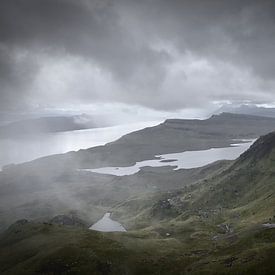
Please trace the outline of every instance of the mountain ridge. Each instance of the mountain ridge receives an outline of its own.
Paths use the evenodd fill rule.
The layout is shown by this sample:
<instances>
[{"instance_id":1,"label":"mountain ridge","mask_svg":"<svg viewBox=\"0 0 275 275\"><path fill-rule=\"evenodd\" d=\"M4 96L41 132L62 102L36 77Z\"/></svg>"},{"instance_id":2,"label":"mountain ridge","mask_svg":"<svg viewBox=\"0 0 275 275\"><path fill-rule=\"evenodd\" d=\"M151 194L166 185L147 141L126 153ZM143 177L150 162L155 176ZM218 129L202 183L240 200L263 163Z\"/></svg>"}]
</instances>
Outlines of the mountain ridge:
<instances>
[{"instance_id":1,"label":"mountain ridge","mask_svg":"<svg viewBox=\"0 0 275 275\"><path fill-rule=\"evenodd\" d=\"M40 163L50 168L52 162L56 163L57 167L61 165L56 162L62 162L64 166L76 168L96 168L112 166L130 166L135 164L136 162L150 159L154 159L156 155L196 150L204 150L213 148L228 147L237 140L248 139L254 139L266 134L275 130L275 118L269 118L253 116L229 114L225 114L214 116L205 120L176 120L176 124L180 121L179 127L175 127L175 123L171 126L170 119L158 125L129 133L114 141L101 146L93 147L76 151L44 157L24 164L19 164L14 167L18 167Z\"/></svg>"},{"instance_id":2,"label":"mountain ridge","mask_svg":"<svg viewBox=\"0 0 275 275\"><path fill-rule=\"evenodd\" d=\"M228 104L219 108L215 113L218 114L224 112L234 113L239 114L254 115L256 116L273 117L274 119L275 115L275 108L273 107L263 107L251 104L233 105L235 104Z\"/></svg>"}]
</instances>

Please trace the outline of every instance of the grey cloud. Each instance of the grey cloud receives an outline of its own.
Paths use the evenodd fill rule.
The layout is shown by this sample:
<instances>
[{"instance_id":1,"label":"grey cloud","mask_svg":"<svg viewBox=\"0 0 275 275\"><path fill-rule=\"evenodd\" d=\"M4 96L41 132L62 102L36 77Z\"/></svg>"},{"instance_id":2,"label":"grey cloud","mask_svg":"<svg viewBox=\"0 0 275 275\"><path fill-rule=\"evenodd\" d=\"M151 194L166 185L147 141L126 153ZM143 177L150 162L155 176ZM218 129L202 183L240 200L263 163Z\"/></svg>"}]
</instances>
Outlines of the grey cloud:
<instances>
[{"instance_id":1,"label":"grey cloud","mask_svg":"<svg viewBox=\"0 0 275 275\"><path fill-rule=\"evenodd\" d=\"M73 104L73 102L93 103L99 100L107 102L114 101L142 105L150 108L163 109L183 108L202 105L215 100L252 100L275 101L274 88L275 46L275 2L270 0L257 1L249 0L240 1L210 0L170 0L132 1L120 0L114 1L78 0L2 0L0 4L0 109L8 109L21 107L26 108L33 97L39 103L60 104L61 101ZM78 74L72 92L68 86L63 100L59 101L46 95L39 97L42 93L47 94L46 88L33 85L39 75L40 69L46 66L46 57L53 58L58 62L65 59L78 58L86 64L99 69L103 75L112 75L108 92L105 86L94 88L93 81L87 77L83 78ZM200 61L206 61L210 68L193 68ZM182 57L182 68L178 69L178 62ZM50 79L43 78L45 86ZM186 60L186 56L192 56L191 61ZM80 65L76 70L82 70Z\"/></svg>"},{"instance_id":2,"label":"grey cloud","mask_svg":"<svg viewBox=\"0 0 275 275\"><path fill-rule=\"evenodd\" d=\"M273 46L275 42L275 2L271 0L258 1L254 0L249 0L239 1L235 0L229 1L209 0L205 1L199 0L190 1L186 0L181 1L173 0L171 1L159 0L153 1L142 1L143 4L130 4L130 8L125 12L131 12L140 18L143 24L147 24L147 28L150 28L150 34L154 33L164 39L171 41L183 52L190 50L199 55L204 56L221 59L241 65L250 66L257 73L264 77L273 77L273 70L275 63L275 49ZM127 6L127 0L123 3Z\"/></svg>"}]
</instances>

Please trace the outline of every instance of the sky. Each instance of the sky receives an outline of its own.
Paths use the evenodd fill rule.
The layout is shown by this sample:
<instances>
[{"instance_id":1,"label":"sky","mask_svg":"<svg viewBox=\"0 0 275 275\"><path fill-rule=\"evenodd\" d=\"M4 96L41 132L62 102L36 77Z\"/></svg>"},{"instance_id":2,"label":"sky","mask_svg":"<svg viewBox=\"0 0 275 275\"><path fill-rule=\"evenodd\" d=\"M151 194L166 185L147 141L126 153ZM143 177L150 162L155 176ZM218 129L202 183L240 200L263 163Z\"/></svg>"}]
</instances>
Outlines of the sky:
<instances>
[{"instance_id":1,"label":"sky","mask_svg":"<svg viewBox=\"0 0 275 275\"><path fill-rule=\"evenodd\" d=\"M260 104L272 104L275 100L275 1L267 0L148 0L0 0L0 112L50 112L54 110L63 110L105 112L111 115L115 112L150 114L186 114L195 110L211 110L224 103L246 102Z\"/></svg>"}]
</instances>

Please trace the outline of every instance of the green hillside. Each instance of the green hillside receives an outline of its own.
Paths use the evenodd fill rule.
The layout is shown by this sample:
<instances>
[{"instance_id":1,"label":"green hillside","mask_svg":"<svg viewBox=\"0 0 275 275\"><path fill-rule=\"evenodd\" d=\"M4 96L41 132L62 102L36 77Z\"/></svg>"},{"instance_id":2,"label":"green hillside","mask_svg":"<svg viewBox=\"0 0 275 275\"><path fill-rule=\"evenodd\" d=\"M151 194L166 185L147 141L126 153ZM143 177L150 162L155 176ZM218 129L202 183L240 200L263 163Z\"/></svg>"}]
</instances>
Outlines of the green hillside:
<instances>
[{"instance_id":1,"label":"green hillside","mask_svg":"<svg viewBox=\"0 0 275 275\"><path fill-rule=\"evenodd\" d=\"M275 132L261 138L246 152L224 169L219 170L197 183L173 190L134 196L120 203L113 207L113 216L129 229L127 233L99 233L78 227L21 221L13 225L0 236L0 274L189 274L275 274L275 258L275 186L274 182L275 168Z\"/></svg>"}]
</instances>

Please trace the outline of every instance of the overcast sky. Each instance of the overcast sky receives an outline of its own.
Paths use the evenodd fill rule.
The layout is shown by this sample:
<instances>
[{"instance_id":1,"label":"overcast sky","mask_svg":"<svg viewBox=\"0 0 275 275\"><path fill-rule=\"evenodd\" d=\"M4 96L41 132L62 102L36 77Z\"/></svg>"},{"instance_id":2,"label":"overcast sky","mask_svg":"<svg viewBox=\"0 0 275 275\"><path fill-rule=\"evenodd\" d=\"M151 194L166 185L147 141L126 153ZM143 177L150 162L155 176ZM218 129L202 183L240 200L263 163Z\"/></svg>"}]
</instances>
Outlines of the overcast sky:
<instances>
[{"instance_id":1,"label":"overcast sky","mask_svg":"<svg viewBox=\"0 0 275 275\"><path fill-rule=\"evenodd\" d=\"M271 103L275 101L275 1L271 0L157 0L105 0L0 0L0 111L14 111L49 110L53 108L84 109L88 106L126 106L161 112L173 112L177 110L206 109L218 102L240 102Z\"/></svg>"}]
</instances>

